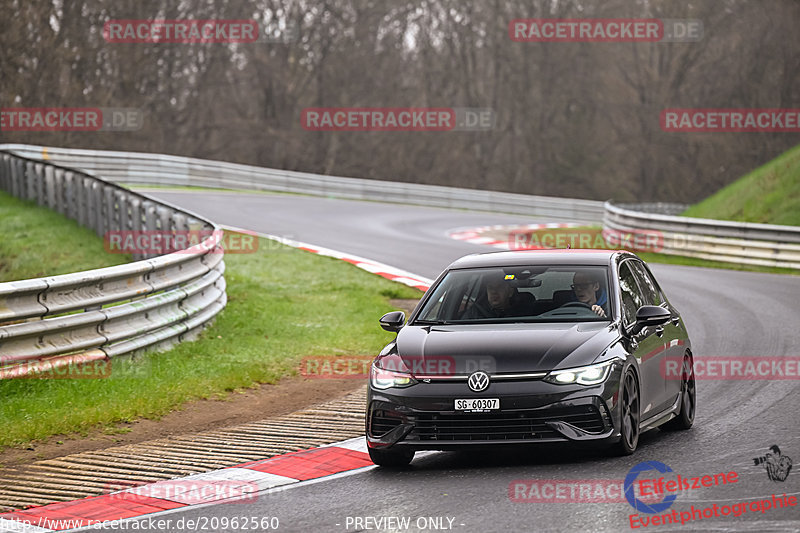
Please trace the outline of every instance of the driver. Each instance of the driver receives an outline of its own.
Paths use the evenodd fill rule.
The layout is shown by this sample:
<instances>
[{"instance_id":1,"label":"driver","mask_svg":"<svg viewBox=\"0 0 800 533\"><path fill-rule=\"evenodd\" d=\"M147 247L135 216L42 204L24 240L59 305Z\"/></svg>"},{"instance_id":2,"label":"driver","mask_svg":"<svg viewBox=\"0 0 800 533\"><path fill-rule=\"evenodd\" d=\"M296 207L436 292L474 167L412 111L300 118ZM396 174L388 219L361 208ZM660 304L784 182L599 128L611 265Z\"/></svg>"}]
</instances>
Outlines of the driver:
<instances>
[{"instance_id":1,"label":"driver","mask_svg":"<svg viewBox=\"0 0 800 533\"><path fill-rule=\"evenodd\" d=\"M600 283L597 277L588 272L582 271L577 271L573 277L573 283L571 287L578 301L590 306L591 310L599 316L604 318L607 316L604 307L607 302L607 296L604 290L598 300L597 293L600 289Z\"/></svg>"}]
</instances>

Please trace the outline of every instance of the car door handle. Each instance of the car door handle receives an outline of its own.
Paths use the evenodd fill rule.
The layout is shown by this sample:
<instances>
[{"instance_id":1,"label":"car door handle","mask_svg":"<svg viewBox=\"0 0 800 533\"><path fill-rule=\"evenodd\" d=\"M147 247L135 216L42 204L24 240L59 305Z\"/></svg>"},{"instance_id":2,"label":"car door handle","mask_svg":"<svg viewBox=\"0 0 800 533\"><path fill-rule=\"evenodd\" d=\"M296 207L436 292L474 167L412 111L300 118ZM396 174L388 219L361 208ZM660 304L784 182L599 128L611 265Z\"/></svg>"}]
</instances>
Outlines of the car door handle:
<instances>
[{"instance_id":1,"label":"car door handle","mask_svg":"<svg viewBox=\"0 0 800 533\"><path fill-rule=\"evenodd\" d=\"M658 326L657 328L656 326L655 332L658 337L662 337L664 333L664 327L662 326Z\"/></svg>"}]
</instances>

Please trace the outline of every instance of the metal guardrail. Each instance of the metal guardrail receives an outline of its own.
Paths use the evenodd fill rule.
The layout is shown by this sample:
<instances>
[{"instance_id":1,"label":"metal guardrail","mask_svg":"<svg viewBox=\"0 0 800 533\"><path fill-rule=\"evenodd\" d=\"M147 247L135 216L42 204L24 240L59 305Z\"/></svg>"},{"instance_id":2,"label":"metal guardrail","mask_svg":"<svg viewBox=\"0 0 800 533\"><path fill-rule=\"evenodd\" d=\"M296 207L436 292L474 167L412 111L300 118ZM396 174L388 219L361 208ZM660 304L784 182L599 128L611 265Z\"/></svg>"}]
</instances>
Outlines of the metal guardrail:
<instances>
[{"instance_id":1,"label":"metal guardrail","mask_svg":"<svg viewBox=\"0 0 800 533\"><path fill-rule=\"evenodd\" d=\"M0 148L34 159L44 159L92 173L114 182L151 185L192 186L290 192L321 196L509 213L550 219L600 223L603 218L603 203L598 201L550 197L451 187L354 178L346 178L264 168L246 165L159 154L70 149L14 144L4 144Z\"/></svg>"},{"instance_id":2,"label":"metal guardrail","mask_svg":"<svg viewBox=\"0 0 800 533\"><path fill-rule=\"evenodd\" d=\"M220 231L214 223L190 212L126 189L80 171L0 151L0 188L19 198L35 201L79 222L102 236L111 231L203 231L211 233L200 245L166 255L134 257L139 261L128 264L57 276L0 283L0 379L27 375L40 370L113 357L143 349L159 349L192 337L216 316L226 303L223 251L219 245Z\"/></svg>"},{"instance_id":3,"label":"metal guardrail","mask_svg":"<svg viewBox=\"0 0 800 533\"><path fill-rule=\"evenodd\" d=\"M157 154L84 150L0 144L0 188L65 214L102 235L109 230L192 230L199 227L218 229L212 222L168 204L121 188L105 180L137 184L196 186L264 190L511 213L595 223L603 221L605 228L624 231L655 230L663 235L663 253L748 264L800 268L800 228L688 218L641 212L602 202L534 196L447 187L326 176ZM23 374L27 368L20 361L35 359L56 366L73 362L108 358L146 348L161 347L188 337L213 318L226 305L224 264L218 243L207 240L200 251L186 251L142 260L127 265L46 278L0 283L0 378ZM63 167L80 167L83 172Z\"/></svg>"},{"instance_id":4,"label":"metal guardrail","mask_svg":"<svg viewBox=\"0 0 800 533\"><path fill-rule=\"evenodd\" d=\"M663 238L662 253L700 258L710 260L755 265L800 269L800 227L737 222L655 214L629 209L607 202L605 206L604 227L613 230L627 231L658 232Z\"/></svg>"},{"instance_id":5,"label":"metal guardrail","mask_svg":"<svg viewBox=\"0 0 800 533\"><path fill-rule=\"evenodd\" d=\"M520 214L558 220L604 224L605 228L621 230L656 230L663 235L663 253L755 265L800 268L800 228L702 219L674 216L683 210L679 204L635 204L632 208L594 201L534 196L469 189L327 176L262 168L230 163L156 154L50 148L26 145L0 145L31 157L47 159L86 169L115 181L143 184L179 185L282 191L308 194Z\"/></svg>"}]
</instances>

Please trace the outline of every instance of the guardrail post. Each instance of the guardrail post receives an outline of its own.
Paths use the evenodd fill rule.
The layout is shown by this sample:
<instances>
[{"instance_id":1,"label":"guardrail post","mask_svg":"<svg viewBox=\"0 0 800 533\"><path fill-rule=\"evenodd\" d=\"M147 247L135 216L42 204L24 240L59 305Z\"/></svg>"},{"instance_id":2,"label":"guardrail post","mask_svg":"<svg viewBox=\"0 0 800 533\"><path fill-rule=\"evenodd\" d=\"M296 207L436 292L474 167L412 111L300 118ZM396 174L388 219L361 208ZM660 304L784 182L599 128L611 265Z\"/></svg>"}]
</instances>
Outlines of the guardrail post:
<instances>
[{"instance_id":1,"label":"guardrail post","mask_svg":"<svg viewBox=\"0 0 800 533\"><path fill-rule=\"evenodd\" d=\"M24 198L23 188L24 182L24 161L16 158L12 161L11 170L11 185L12 183L11 194L18 198Z\"/></svg>"},{"instance_id":2,"label":"guardrail post","mask_svg":"<svg viewBox=\"0 0 800 533\"><path fill-rule=\"evenodd\" d=\"M11 190L10 189L10 157L6 154L0 154L0 189L7 191Z\"/></svg>"},{"instance_id":3,"label":"guardrail post","mask_svg":"<svg viewBox=\"0 0 800 533\"><path fill-rule=\"evenodd\" d=\"M35 201L36 197L35 188L35 179L34 162L29 161L24 164L24 179L23 186L25 193L24 199L30 201Z\"/></svg>"},{"instance_id":4,"label":"guardrail post","mask_svg":"<svg viewBox=\"0 0 800 533\"><path fill-rule=\"evenodd\" d=\"M52 210L56 210L56 187L54 175L56 168L47 165L44 169L44 179L46 200L45 203L46 207Z\"/></svg>"}]
</instances>

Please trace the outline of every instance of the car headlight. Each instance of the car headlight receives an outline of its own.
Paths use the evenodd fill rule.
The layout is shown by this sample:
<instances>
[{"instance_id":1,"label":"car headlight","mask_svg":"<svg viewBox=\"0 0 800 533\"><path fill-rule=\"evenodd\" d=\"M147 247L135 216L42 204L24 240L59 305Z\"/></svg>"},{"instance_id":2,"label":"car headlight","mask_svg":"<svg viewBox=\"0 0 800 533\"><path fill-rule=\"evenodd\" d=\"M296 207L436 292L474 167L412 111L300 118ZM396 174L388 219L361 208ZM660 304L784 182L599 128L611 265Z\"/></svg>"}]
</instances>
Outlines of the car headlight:
<instances>
[{"instance_id":1,"label":"car headlight","mask_svg":"<svg viewBox=\"0 0 800 533\"><path fill-rule=\"evenodd\" d=\"M554 371L544 378L545 381L557 384L572 384L576 383L584 385L595 385L601 383L607 379L614 361L607 361L607 362L571 369Z\"/></svg>"},{"instance_id":2,"label":"car headlight","mask_svg":"<svg viewBox=\"0 0 800 533\"><path fill-rule=\"evenodd\" d=\"M394 371L385 370L377 367L373 364L370 371L370 380L371 384L374 388L382 390L392 388L403 388L411 386L419 382L410 375L411 374Z\"/></svg>"}]
</instances>

